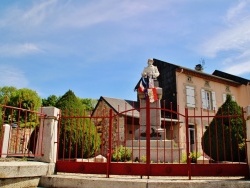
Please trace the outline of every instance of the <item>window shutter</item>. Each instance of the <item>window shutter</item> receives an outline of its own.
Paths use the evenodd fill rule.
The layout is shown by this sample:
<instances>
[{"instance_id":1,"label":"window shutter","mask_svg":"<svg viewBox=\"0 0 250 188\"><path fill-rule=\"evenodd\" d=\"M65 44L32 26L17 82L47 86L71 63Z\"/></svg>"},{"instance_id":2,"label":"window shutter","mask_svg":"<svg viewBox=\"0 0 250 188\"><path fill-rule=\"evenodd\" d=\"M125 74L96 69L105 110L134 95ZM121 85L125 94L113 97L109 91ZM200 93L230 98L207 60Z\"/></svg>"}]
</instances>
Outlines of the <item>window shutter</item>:
<instances>
[{"instance_id":1,"label":"window shutter","mask_svg":"<svg viewBox=\"0 0 250 188\"><path fill-rule=\"evenodd\" d=\"M207 102L205 94L205 90L203 89L201 89L201 95L202 103L202 107L203 109L207 109Z\"/></svg>"},{"instance_id":2,"label":"window shutter","mask_svg":"<svg viewBox=\"0 0 250 188\"><path fill-rule=\"evenodd\" d=\"M223 103L226 101L227 95L228 94L223 94ZM232 101L235 101L235 96L231 95L232 99Z\"/></svg>"},{"instance_id":3,"label":"window shutter","mask_svg":"<svg viewBox=\"0 0 250 188\"><path fill-rule=\"evenodd\" d=\"M187 103L187 107L193 107L194 109L195 105L195 96L194 87L188 86L186 86L186 95Z\"/></svg>"},{"instance_id":4,"label":"window shutter","mask_svg":"<svg viewBox=\"0 0 250 188\"><path fill-rule=\"evenodd\" d=\"M235 101L235 96L232 95L232 101Z\"/></svg>"},{"instance_id":5,"label":"window shutter","mask_svg":"<svg viewBox=\"0 0 250 188\"><path fill-rule=\"evenodd\" d=\"M228 94L223 94L223 103L225 103L227 95Z\"/></svg>"},{"instance_id":6,"label":"window shutter","mask_svg":"<svg viewBox=\"0 0 250 188\"><path fill-rule=\"evenodd\" d=\"M211 110L217 110L216 100L216 96L214 91L212 91L212 105L213 109Z\"/></svg>"}]
</instances>

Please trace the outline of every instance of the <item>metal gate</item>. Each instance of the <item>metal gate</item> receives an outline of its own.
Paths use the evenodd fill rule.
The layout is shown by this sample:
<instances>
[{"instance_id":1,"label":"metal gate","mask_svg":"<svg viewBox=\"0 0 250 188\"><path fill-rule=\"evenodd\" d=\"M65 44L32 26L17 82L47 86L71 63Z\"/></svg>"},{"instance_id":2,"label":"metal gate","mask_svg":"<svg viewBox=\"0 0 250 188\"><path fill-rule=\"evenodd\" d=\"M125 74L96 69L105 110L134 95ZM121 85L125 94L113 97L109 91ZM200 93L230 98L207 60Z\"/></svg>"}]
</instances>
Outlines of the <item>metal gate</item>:
<instances>
[{"instance_id":1,"label":"metal gate","mask_svg":"<svg viewBox=\"0 0 250 188\"><path fill-rule=\"evenodd\" d=\"M0 157L31 157L31 158L44 155L42 146L43 136L43 131L40 131L39 135L39 127L44 124L44 118L46 115L41 111L34 111L26 109L10 106L4 105L0 105L0 110L1 114L0 121ZM38 138L42 141L37 142Z\"/></svg>"},{"instance_id":2,"label":"metal gate","mask_svg":"<svg viewBox=\"0 0 250 188\"><path fill-rule=\"evenodd\" d=\"M56 165L57 172L79 173L90 174L105 174L107 178L111 175L126 175L151 176L187 176L190 180L192 176L242 176L247 177L249 173L247 158L246 143L245 123L243 111L239 114L230 115L226 113L220 116L216 116L215 112L200 110L198 115L196 110L185 109L182 113L177 110L161 108L161 125L154 130L151 129L150 123L150 118L156 118L149 115L155 110L160 110L147 107L144 109L126 109L121 112L115 112L112 108L104 109L97 114L90 114L83 112L70 111L61 113L59 125L58 150L58 157ZM140 118L138 114L140 110L147 110L145 127L140 126ZM242 122L236 130L230 122L234 122L239 120ZM235 148L233 142L236 138L237 146L242 146ZM90 140L97 136L100 140ZM73 137L79 138L74 141ZM96 144L101 147L95 148ZM208 144L208 149L204 150ZM205 138L206 134L210 135Z\"/></svg>"}]
</instances>

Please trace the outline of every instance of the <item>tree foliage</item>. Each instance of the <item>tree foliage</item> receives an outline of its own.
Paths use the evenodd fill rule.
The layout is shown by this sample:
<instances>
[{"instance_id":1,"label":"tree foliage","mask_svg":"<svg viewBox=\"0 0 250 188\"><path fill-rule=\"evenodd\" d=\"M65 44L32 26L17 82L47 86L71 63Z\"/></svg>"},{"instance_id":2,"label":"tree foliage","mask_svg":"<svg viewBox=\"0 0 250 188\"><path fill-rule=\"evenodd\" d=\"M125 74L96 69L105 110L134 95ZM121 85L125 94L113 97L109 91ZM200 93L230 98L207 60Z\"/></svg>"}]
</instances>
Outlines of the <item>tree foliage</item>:
<instances>
[{"instance_id":1,"label":"tree foliage","mask_svg":"<svg viewBox=\"0 0 250 188\"><path fill-rule=\"evenodd\" d=\"M56 106L56 104L59 99L60 98L55 95L50 95L49 97L42 99L42 106Z\"/></svg>"},{"instance_id":2,"label":"tree foliage","mask_svg":"<svg viewBox=\"0 0 250 188\"><path fill-rule=\"evenodd\" d=\"M100 138L93 123L89 118L85 117L84 119L85 111L84 106L80 100L75 95L70 89L57 101L56 106L57 108L61 109L62 113L60 130L59 135L59 157L61 158L74 157L72 158L92 157L99 150L100 144Z\"/></svg>"},{"instance_id":3,"label":"tree foliage","mask_svg":"<svg viewBox=\"0 0 250 188\"><path fill-rule=\"evenodd\" d=\"M97 100L96 99L86 98L80 98L80 100L84 106L85 109L89 111L92 111L95 107L97 103Z\"/></svg>"},{"instance_id":4,"label":"tree foliage","mask_svg":"<svg viewBox=\"0 0 250 188\"><path fill-rule=\"evenodd\" d=\"M245 161L245 143L244 128L244 124L242 116L242 109L236 102L232 100L232 98L229 94L225 102L218 110L215 117L210 124L208 128L205 132L202 138L202 143L203 151L213 159L217 161Z\"/></svg>"},{"instance_id":5,"label":"tree foliage","mask_svg":"<svg viewBox=\"0 0 250 188\"><path fill-rule=\"evenodd\" d=\"M18 89L14 87L10 86L12 87L5 86L0 88L0 100L1 104L20 108L29 110L30 111L36 111L41 105L41 99L36 92L30 89L26 88ZM11 121L12 122L19 121L20 125L24 122L29 122L34 127L37 123L37 117L32 113L24 111L13 111L10 109L6 109L5 114L4 121L7 122Z\"/></svg>"},{"instance_id":6,"label":"tree foliage","mask_svg":"<svg viewBox=\"0 0 250 188\"><path fill-rule=\"evenodd\" d=\"M83 106L83 108L87 111L92 111L95 107L97 103L97 100L96 99L88 98L80 98L78 97L79 100ZM50 95L49 97L45 98L42 99L42 106L55 106L60 104L57 103L59 99L62 100L61 97L59 97L55 95Z\"/></svg>"},{"instance_id":7,"label":"tree foliage","mask_svg":"<svg viewBox=\"0 0 250 188\"><path fill-rule=\"evenodd\" d=\"M12 86L3 86L5 87L0 87L0 104L8 104L8 103L11 99L12 96L15 96L15 94L17 90L18 89Z\"/></svg>"},{"instance_id":8,"label":"tree foliage","mask_svg":"<svg viewBox=\"0 0 250 188\"><path fill-rule=\"evenodd\" d=\"M36 91L32 90L27 88L17 89L16 88L11 86L11 87L6 86L1 88L0 89L0 100L1 104L5 104L11 106L18 107L30 110L37 110L41 105L41 99L38 95Z\"/></svg>"}]
</instances>

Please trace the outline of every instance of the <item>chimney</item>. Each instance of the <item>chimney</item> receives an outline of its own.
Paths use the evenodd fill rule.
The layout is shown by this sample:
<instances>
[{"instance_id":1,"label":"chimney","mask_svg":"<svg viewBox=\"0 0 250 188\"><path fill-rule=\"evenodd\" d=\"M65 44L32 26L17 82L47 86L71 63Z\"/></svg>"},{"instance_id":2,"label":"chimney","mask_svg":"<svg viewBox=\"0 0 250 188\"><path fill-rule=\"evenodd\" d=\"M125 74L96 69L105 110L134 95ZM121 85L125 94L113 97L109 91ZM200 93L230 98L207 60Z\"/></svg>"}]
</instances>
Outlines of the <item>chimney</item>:
<instances>
[{"instance_id":1,"label":"chimney","mask_svg":"<svg viewBox=\"0 0 250 188\"><path fill-rule=\"evenodd\" d=\"M197 64L195 67L196 72L197 71L201 71L202 73L203 69L203 66L201 64Z\"/></svg>"}]
</instances>

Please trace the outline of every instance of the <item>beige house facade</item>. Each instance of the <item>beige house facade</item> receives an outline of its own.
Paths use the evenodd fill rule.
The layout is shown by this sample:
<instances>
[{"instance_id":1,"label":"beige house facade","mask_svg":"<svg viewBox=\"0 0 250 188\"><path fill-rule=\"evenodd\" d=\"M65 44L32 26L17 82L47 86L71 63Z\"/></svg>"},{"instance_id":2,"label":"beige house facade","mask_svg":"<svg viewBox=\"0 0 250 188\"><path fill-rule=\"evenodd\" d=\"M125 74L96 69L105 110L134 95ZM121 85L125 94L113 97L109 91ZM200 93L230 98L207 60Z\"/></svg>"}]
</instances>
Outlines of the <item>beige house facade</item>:
<instances>
[{"instance_id":1,"label":"beige house facade","mask_svg":"<svg viewBox=\"0 0 250 188\"><path fill-rule=\"evenodd\" d=\"M157 79L162 90L161 106L165 108L170 108L170 103L172 110L178 112L180 116L171 116L168 114L162 114L162 124L161 128L165 129L164 136L167 140L173 140L175 145L185 150L187 147L186 143L188 134L189 151L203 153L201 144L202 136L212 120L212 118L201 118L200 116L209 114L209 116L215 115L218 109L225 101L227 95L231 95L233 100L234 100L243 108L250 105L250 80L216 70L213 74L209 74L202 71L201 65L197 65L194 69L183 67L159 60L154 59L154 65L158 68L160 75ZM113 134L112 135L114 141L113 145L126 145L126 140L134 140L134 133L139 127L139 117L140 105L139 96L137 101L131 101L106 97L100 97L99 101L92 115L94 117L108 116L111 108L113 114L117 114L114 121L112 129ZM107 151L108 143L107 137L108 131L108 119L102 118L95 118L95 122L101 135L104 145ZM185 118L186 108L190 116L187 123ZM139 81L135 88L136 91L139 85ZM119 143L115 143L115 140L119 140Z\"/></svg>"},{"instance_id":2,"label":"beige house facade","mask_svg":"<svg viewBox=\"0 0 250 188\"><path fill-rule=\"evenodd\" d=\"M154 59L154 63L158 68L160 72L160 76L158 78L159 86L163 88L163 93L162 104L168 107L168 103L172 103L174 107L179 113L184 115L187 108L190 116L197 116L188 118L188 123L189 148L190 152L194 152L196 151L202 153L201 141L203 133L208 127L213 118L202 118L199 116L211 116L215 115L218 109L226 100L226 95L231 95L233 100L234 100L243 108L250 105L250 80L245 79L237 76L228 74L217 70L212 74L208 74L202 71L201 65L197 65L194 69L191 69ZM168 139L173 139L185 148L186 148L186 126L185 117L179 115L179 123L174 126L173 136Z\"/></svg>"}]
</instances>

